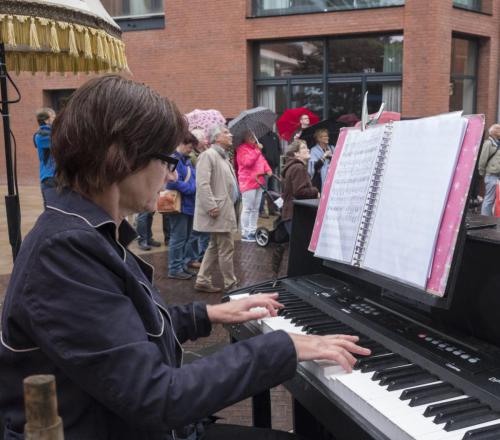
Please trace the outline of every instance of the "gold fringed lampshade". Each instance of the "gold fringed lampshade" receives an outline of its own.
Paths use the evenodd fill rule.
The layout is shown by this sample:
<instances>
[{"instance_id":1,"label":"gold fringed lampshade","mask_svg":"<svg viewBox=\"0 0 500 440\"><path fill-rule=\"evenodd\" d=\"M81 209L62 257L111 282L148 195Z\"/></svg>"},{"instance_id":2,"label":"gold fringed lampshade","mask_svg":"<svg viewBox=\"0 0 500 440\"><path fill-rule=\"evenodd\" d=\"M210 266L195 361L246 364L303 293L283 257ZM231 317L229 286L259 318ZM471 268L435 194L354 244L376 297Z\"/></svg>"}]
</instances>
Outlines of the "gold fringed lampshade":
<instances>
[{"instance_id":1,"label":"gold fringed lampshade","mask_svg":"<svg viewBox=\"0 0 500 440\"><path fill-rule=\"evenodd\" d=\"M18 73L22 71L51 73L52 72L100 72L128 70L124 43L120 40L121 32L118 26L104 9L99 0L0 0L0 42L5 45L8 70Z\"/></svg>"}]
</instances>

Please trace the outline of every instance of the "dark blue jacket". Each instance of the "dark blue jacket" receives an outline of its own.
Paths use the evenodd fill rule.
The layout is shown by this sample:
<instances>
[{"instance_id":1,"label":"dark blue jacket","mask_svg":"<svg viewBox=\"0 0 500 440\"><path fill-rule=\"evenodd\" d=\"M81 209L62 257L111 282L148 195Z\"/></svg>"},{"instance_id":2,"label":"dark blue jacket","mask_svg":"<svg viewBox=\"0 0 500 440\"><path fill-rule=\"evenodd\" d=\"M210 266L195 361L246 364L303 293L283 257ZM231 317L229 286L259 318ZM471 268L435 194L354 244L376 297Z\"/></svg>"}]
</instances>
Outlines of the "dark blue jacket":
<instances>
[{"instance_id":1,"label":"dark blue jacket","mask_svg":"<svg viewBox=\"0 0 500 440\"><path fill-rule=\"evenodd\" d=\"M40 182L42 182L48 178L54 177L55 173L55 164L50 150L51 146L51 131L52 129L50 125L41 125L38 131L34 134L33 139L35 146L36 146L40 164L39 167Z\"/></svg>"},{"instance_id":2,"label":"dark blue jacket","mask_svg":"<svg viewBox=\"0 0 500 440\"><path fill-rule=\"evenodd\" d=\"M34 374L53 374L56 378L60 414L63 420L66 440L158 440L171 439L172 428L182 432L183 427L240 400L292 377L296 367L296 354L291 339L283 332L274 332L229 346L217 353L180 368L182 361L182 342L210 334L211 328L205 304L197 303L181 306L168 306L163 303L152 281L153 268L125 248L136 235L125 220L119 227L119 241L115 239L116 226L108 214L88 200L70 191L58 192L54 189L47 192L47 207L23 243L11 277L3 308L0 354L0 412L6 423L5 440L23 439L24 414L22 388L22 378Z\"/></svg>"},{"instance_id":3,"label":"dark blue jacket","mask_svg":"<svg viewBox=\"0 0 500 440\"><path fill-rule=\"evenodd\" d=\"M196 172L188 156L185 156L176 151L171 156L178 158L179 162L176 169L178 174L178 180L175 182L169 182L167 185L167 189L173 189L177 190L182 194L181 201L181 213L194 216L196 185ZM184 182L188 172L188 167L191 171L190 179L186 182Z\"/></svg>"}]
</instances>

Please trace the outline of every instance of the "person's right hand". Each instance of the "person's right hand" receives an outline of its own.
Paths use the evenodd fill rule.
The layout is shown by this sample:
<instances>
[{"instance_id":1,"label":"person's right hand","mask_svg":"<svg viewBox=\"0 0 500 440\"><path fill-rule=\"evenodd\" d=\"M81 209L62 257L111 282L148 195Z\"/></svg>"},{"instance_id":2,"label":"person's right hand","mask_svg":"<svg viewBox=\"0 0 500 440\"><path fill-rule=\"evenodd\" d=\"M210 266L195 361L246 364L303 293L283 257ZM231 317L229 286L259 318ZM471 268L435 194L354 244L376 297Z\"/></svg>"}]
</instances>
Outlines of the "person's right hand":
<instances>
[{"instance_id":1,"label":"person's right hand","mask_svg":"<svg viewBox=\"0 0 500 440\"><path fill-rule=\"evenodd\" d=\"M288 333L293 341L299 362L309 360L327 360L336 362L343 367L345 371L351 372L353 367L356 362L356 358L351 353L365 356L371 354L370 350L357 345L356 342L360 339L356 336L348 335L328 335L324 336L310 335L303 335Z\"/></svg>"},{"instance_id":2,"label":"person's right hand","mask_svg":"<svg viewBox=\"0 0 500 440\"><path fill-rule=\"evenodd\" d=\"M216 207L208 211L209 216L213 218L217 218L220 213L220 209Z\"/></svg>"}]
</instances>

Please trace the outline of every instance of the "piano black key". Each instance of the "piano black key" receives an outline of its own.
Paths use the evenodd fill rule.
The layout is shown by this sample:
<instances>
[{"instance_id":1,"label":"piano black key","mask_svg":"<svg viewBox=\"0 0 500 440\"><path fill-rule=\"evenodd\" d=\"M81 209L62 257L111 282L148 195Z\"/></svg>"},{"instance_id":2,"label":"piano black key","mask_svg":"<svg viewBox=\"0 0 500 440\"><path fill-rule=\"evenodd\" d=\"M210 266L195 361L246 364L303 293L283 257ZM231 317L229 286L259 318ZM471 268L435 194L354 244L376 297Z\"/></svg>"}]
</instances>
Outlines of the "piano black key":
<instances>
[{"instance_id":1,"label":"piano black key","mask_svg":"<svg viewBox=\"0 0 500 440\"><path fill-rule=\"evenodd\" d=\"M479 404L479 400L471 397L466 398L457 400L449 402L445 402L440 404L432 404L427 407L424 413L424 417L431 417L436 415L447 410L466 408L473 406L475 404Z\"/></svg>"},{"instance_id":2,"label":"piano black key","mask_svg":"<svg viewBox=\"0 0 500 440\"><path fill-rule=\"evenodd\" d=\"M312 309L308 306L298 306L292 309L288 308L285 308L282 314L282 315L286 317L291 316L295 313L303 311L310 311L314 310Z\"/></svg>"},{"instance_id":3,"label":"piano black key","mask_svg":"<svg viewBox=\"0 0 500 440\"><path fill-rule=\"evenodd\" d=\"M322 318L313 322L310 323L304 326L306 331L314 329L315 326L329 324L331 323L331 319L328 317L325 318Z\"/></svg>"},{"instance_id":4,"label":"piano black key","mask_svg":"<svg viewBox=\"0 0 500 440\"><path fill-rule=\"evenodd\" d=\"M371 379L375 381L381 380L385 380L404 375L411 373L421 372L425 371L421 368L413 364L409 364L411 365L391 368L387 368L380 370L375 371Z\"/></svg>"},{"instance_id":5,"label":"piano black key","mask_svg":"<svg viewBox=\"0 0 500 440\"><path fill-rule=\"evenodd\" d=\"M300 303L307 303L303 300L295 297L294 298L290 297L285 297L281 295L280 295L278 299L278 301L282 303L283 304L291 304L289 305Z\"/></svg>"},{"instance_id":6,"label":"piano black key","mask_svg":"<svg viewBox=\"0 0 500 440\"><path fill-rule=\"evenodd\" d=\"M479 413L483 413L491 410L488 405L479 403L474 404L470 404L468 408L457 409L445 411L438 413L434 419L434 423L438 424L441 423L445 423L453 419L467 414L471 415Z\"/></svg>"},{"instance_id":7,"label":"piano black key","mask_svg":"<svg viewBox=\"0 0 500 440\"><path fill-rule=\"evenodd\" d=\"M428 385L403 391L402 395L400 398L401 400L410 399L409 406L411 407L415 407L459 396L464 394L462 391L454 387L450 384L436 384L434 385ZM405 395L405 399L403 399L403 395Z\"/></svg>"},{"instance_id":8,"label":"piano black key","mask_svg":"<svg viewBox=\"0 0 500 440\"><path fill-rule=\"evenodd\" d=\"M285 288L277 286L275 287L270 286L266 286L264 287L260 287L254 288L252 289L252 293L278 293L281 295L280 296L287 291Z\"/></svg>"},{"instance_id":9,"label":"piano black key","mask_svg":"<svg viewBox=\"0 0 500 440\"><path fill-rule=\"evenodd\" d=\"M479 410L474 414L468 414L459 416L447 422L444 428L448 432L469 427L490 421L495 420L499 418L499 414L490 410L481 411Z\"/></svg>"},{"instance_id":10,"label":"piano black key","mask_svg":"<svg viewBox=\"0 0 500 440\"><path fill-rule=\"evenodd\" d=\"M328 334L335 334L342 333L349 330L348 328L342 325L339 325L331 323L333 324L315 325L311 325L311 332L315 334L325 335Z\"/></svg>"},{"instance_id":11,"label":"piano black key","mask_svg":"<svg viewBox=\"0 0 500 440\"><path fill-rule=\"evenodd\" d=\"M476 429L466 432L462 440L495 440L500 438L500 424L491 425L486 427Z\"/></svg>"},{"instance_id":12,"label":"piano black key","mask_svg":"<svg viewBox=\"0 0 500 440\"><path fill-rule=\"evenodd\" d=\"M310 309L305 311L295 312L289 315L291 318L293 323L294 318L295 319L306 318L311 318L309 317L316 318L316 319L320 318L325 315L323 313L319 311L314 309Z\"/></svg>"},{"instance_id":13,"label":"piano black key","mask_svg":"<svg viewBox=\"0 0 500 440\"><path fill-rule=\"evenodd\" d=\"M404 365L409 363L407 360L396 354L387 354L389 355L378 357L371 357L359 359L356 364L354 368L359 369L364 373L386 368L393 366Z\"/></svg>"},{"instance_id":14,"label":"piano black key","mask_svg":"<svg viewBox=\"0 0 500 440\"><path fill-rule=\"evenodd\" d=\"M434 382L438 380L437 377L427 372L417 373L410 375L398 378L392 380L387 382L388 386L386 390L391 391L399 390L423 384Z\"/></svg>"},{"instance_id":15,"label":"piano black key","mask_svg":"<svg viewBox=\"0 0 500 440\"><path fill-rule=\"evenodd\" d=\"M378 356L387 354L391 353L391 351L381 345L376 345L378 346L368 347L366 347L371 349L371 355L369 356Z\"/></svg>"}]
</instances>

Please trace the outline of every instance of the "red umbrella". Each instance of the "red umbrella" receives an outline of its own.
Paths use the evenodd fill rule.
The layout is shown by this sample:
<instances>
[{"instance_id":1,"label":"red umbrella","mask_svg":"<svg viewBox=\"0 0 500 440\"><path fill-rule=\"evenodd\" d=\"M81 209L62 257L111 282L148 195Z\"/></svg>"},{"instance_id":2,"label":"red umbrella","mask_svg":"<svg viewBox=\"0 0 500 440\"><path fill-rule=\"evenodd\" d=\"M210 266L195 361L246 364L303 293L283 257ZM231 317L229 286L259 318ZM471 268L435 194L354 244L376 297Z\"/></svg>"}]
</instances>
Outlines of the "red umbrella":
<instances>
[{"instance_id":1,"label":"red umbrella","mask_svg":"<svg viewBox=\"0 0 500 440\"><path fill-rule=\"evenodd\" d=\"M289 142L295 132L300 128L300 119L302 115L308 115L310 120L310 125L313 125L319 122L319 117L308 109L304 107L298 107L300 108L289 109L285 110L281 116L276 122L279 134L281 138Z\"/></svg>"}]
</instances>

